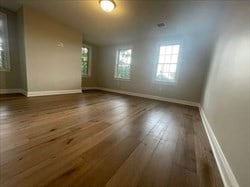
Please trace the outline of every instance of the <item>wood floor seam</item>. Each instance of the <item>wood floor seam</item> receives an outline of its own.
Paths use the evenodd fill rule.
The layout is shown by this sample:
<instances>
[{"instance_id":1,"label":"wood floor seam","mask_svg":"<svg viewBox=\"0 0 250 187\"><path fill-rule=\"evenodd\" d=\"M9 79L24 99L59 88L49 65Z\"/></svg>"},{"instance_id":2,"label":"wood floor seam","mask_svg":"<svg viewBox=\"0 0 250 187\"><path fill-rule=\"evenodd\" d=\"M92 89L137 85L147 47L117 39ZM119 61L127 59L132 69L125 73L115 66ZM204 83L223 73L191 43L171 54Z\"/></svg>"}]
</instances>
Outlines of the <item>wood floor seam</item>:
<instances>
[{"instance_id":1,"label":"wood floor seam","mask_svg":"<svg viewBox=\"0 0 250 187\"><path fill-rule=\"evenodd\" d=\"M173 187L183 186L188 187L224 187L204 129L201 123L201 119L197 107L157 101L148 99L99 91L87 91L81 94L75 94L26 98L17 94L9 96L0 96L1 123L0 128L0 185L4 187L60 186L81 187Z\"/></svg>"}]
</instances>

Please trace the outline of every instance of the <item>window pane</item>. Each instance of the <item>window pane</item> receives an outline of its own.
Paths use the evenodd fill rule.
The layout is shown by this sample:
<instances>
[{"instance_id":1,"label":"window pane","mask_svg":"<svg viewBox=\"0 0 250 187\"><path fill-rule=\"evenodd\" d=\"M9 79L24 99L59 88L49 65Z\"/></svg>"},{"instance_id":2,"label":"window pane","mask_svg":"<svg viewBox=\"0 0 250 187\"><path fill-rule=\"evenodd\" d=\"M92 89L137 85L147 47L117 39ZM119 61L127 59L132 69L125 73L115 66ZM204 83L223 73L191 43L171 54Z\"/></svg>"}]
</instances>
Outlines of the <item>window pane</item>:
<instances>
[{"instance_id":1,"label":"window pane","mask_svg":"<svg viewBox=\"0 0 250 187\"><path fill-rule=\"evenodd\" d=\"M123 64L119 64L121 65L118 65L118 73L117 77L120 78L125 78L125 79L130 77L130 65Z\"/></svg>"},{"instance_id":2,"label":"window pane","mask_svg":"<svg viewBox=\"0 0 250 187\"><path fill-rule=\"evenodd\" d=\"M10 70L9 57L9 46L8 42L7 19L6 15L0 12L0 70Z\"/></svg>"},{"instance_id":3,"label":"window pane","mask_svg":"<svg viewBox=\"0 0 250 187\"><path fill-rule=\"evenodd\" d=\"M165 56L164 55L160 55L159 59L159 63L165 63Z\"/></svg>"},{"instance_id":4,"label":"window pane","mask_svg":"<svg viewBox=\"0 0 250 187\"><path fill-rule=\"evenodd\" d=\"M165 46L160 46L159 59L157 67L156 76L156 80L161 81L170 82L174 82L176 78L176 74L177 68L178 58L180 47L180 45L167 45Z\"/></svg>"},{"instance_id":5,"label":"window pane","mask_svg":"<svg viewBox=\"0 0 250 187\"><path fill-rule=\"evenodd\" d=\"M169 73L168 77L170 80L174 80L175 78L175 73Z\"/></svg>"},{"instance_id":6,"label":"window pane","mask_svg":"<svg viewBox=\"0 0 250 187\"><path fill-rule=\"evenodd\" d=\"M3 61L4 61L4 51L3 51L3 43L1 42L1 38L0 38L0 68L4 68L4 62ZM0 36L1 37L1 36Z\"/></svg>"},{"instance_id":7,"label":"window pane","mask_svg":"<svg viewBox=\"0 0 250 187\"><path fill-rule=\"evenodd\" d=\"M156 78L156 80L161 81L168 81L169 79L169 73L160 73L162 74L158 74Z\"/></svg>"},{"instance_id":8,"label":"window pane","mask_svg":"<svg viewBox=\"0 0 250 187\"><path fill-rule=\"evenodd\" d=\"M119 64L123 63L126 64L130 64L131 62L131 55L132 51L130 50L120 50L119 57Z\"/></svg>"},{"instance_id":9,"label":"window pane","mask_svg":"<svg viewBox=\"0 0 250 187\"><path fill-rule=\"evenodd\" d=\"M87 62L82 62L82 75L88 75L88 66Z\"/></svg>"},{"instance_id":10,"label":"window pane","mask_svg":"<svg viewBox=\"0 0 250 187\"><path fill-rule=\"evenodd\" d=\"M82 52L86 54L87 52L88 54L88 48L84 47L83 49L82 47Z\"/></svg>"},{"instance_id":11,"label":"window pane","mask_svg":"<svg viewBox=\"0 0 250 187\"><path fill-rule=\"evenodd\" d=\"M166 59L165 63L171 63L171 55L166 55Z\"/></svg>"},{"instance_id":12,"label":"window pane","mask_svg":"<svg viewBox=\"0 0 250 187\"><path fill-rule=\"evenodd\" d=\"M81 66L82 74L83 76L87 76L89 73L89 48L85 47L82 47L81 60Z\"/></svg>"},{"instance_id":13,"label":"window pane","mask_svg":"<svg viewBox=\"0 0 250 187\"><path fill-rule=\"evenodd\" d=\"M179 45L174 45L173 48L173 54L178 54L179 52Z\"/></svg>"},{"instance_id":14,"label":"window pane","mask_svg":"<svg viewBox=\"0 0 250 187\"><path fill-rule=\"evenodd\" d=\"M157 69L157 76L161 74L162 73L164 72L162 72L163 66L163 64L158 64Z\"/></svg>"},{"instance_id":15,"label":"window pane","mask_svg":"<svg viewBox=\"0 0 250 187\"><path fill-rule=\"evenodd\" d=\"M161 46L160 49L160 54L163 55L166 53L166 46Z\"/></svg>"},{"instance_id":16,"label":"window pane","mask_svg":"<svg viewBox=\"0 0 250 187\"><path fill-rule=\"evenodd\" d=\"M178 55L172 55L171 62L172 63L177 63L178 59Z\"/></svg>"},{"instance_id":17,"label":"window pane","mask_svg":"<svg viewBox=\"0 0 250 187\"><path fill-rule=\"evenodd\" d=\"M164 73L168 73L170 70L170 64L158 64L157 70L157 74Z\"/></svg>"},{"instance_id":18,"label":"window pane","mask_svg":"<svg viewBox=\"0 0 250 187\"><path fill-rule=\"evenodd\" d=\"M178 66L175 64L171 64L170 67L170 71L168 72L175 73L176 72L176 68Z\"/></svg>"},{"instance_id":19,"label":"window pane","mask_svg":"<svg viewBox=\"0 0 250 187\"><path fill-rule=\"evenodd\" d=\"M123 49L118 51L118 60L116 64L116 67L115 78L128 79L130 78L131 62L132 49Z\"/></svg>"},{"instance_id":20,"label":"window pane","mask_svg":"<svg viewBox=\"0 0 250 187\"><path fill-rule=\"evenodd\" d=\"M3 53L4 52L0 51L0 68L1 68L5 67L3 65Z\"/></svg>"},{"instance_id":21,"label":"window pane","mask_svg":"<svg viewBox=\"0 0 250 187\"><path fill-rule=\"evenodd\" d=\"M169 72L170 68L170 64L165 64L163 72L164 71L165 72Z\"/></svg>"},{"instance_id":22,"label":"window pane","mask_svg":"<svg viewBox=\"0 0 250 187\"><path fill-rule=\"evenodd\" d=\"M2 25L2 21L0 19L0 68L4 68L4 53L3 38L1 29Z\"/></svg>"},{"instance_id":23,"label":"window pane","mask_svg":"<svg viewBox=\"0 0 250 187\"><path fill-rule=\"evenodd\" d=\"M172 46L167 46L166 49L166 54L171 54L172 52Z\"/></svg>"}]
</instances>

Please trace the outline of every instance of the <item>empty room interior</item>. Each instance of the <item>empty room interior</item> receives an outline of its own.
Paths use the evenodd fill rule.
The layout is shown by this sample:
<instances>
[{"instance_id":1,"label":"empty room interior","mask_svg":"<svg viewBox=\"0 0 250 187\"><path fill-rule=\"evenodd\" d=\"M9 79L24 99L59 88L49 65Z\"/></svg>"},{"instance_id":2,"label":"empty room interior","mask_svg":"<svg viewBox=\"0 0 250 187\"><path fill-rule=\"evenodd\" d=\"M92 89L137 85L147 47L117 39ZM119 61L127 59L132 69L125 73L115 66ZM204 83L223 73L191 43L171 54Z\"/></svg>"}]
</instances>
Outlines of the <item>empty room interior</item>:
<instances>
[{"instance_id":1,"label":"empty room interior","mask_svg":"<svg viewBox=\"0 0 250 187\"><path fill-rule=\"evenodd\" d=\"M250 9L250 0L58 0L0 0L0 187L35 187L40 186L65 187L250 187L250 49L249 45Z\"/></svg>"}]
</instances>

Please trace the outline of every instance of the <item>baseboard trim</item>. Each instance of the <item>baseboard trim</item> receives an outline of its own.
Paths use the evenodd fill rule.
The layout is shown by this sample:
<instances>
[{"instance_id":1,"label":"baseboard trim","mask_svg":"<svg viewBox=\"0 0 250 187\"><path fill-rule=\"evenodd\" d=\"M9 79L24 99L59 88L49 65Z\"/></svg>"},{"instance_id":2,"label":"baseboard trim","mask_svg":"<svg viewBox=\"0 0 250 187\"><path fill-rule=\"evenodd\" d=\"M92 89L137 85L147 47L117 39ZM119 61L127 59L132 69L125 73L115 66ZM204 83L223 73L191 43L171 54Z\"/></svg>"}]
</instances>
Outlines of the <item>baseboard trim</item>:
<instances>
[{"instance_id":1,"label":"baseboard trim","mask_svg":"<svg viewBox=\"0 0 250 187\"><path fill-rule=\"evenodd\" d=\"M83 91L86 90L98 90L110 92L122 94L127 95L139 97L150 99L162 101L168 102L175 103L179 104L192 106L199 107L199 103L193 102L182 100L170 98L168 98L157 96L145 94L136 93L134 92L130 92L119 90L111 89L100 87L82 87Z\"/></svg>"},{"instance_id":2,"label":"baseboard trim","mask_svg":"<svg viewBox=\"0 0 250 187\"><path fill-rule=\"evenodd\" d=\"M0 94L10 94L19 93L25 96L27 96L27 91L23 89L19 88L15 89L0 89Z\"/></svg>"},{"instance_id":3,"label":"baseboard trim","mask_svg":"<svg viewBox=\"0 0 250 187\"><path fill-rule=\"evenodd\" d=\"M0 94L7 94L20 93L20 89L0 89Z\"/></svg>"},{"instance_id":4,"label":"baseboard trim","mask_svg":"<svg viewBox=\"0 0 250 187\"><path fill-rule=\"evenodd\" d=\"M53 95L57 95L68 94L80 93L83 91L80 89L76 89L78 90L64 90L48 91L37 91L27 92L27 97L43 96Z\"/></svg>"},{"instance_id":5,"label":"baseboard trim","mask_svg":"<svg viewBox=\"0 0 250 187\"><path fill-rule=\"evenodd\" d=\"M100 87L83 87L81 91L81 89L73 90L65 90L47 91L36 91L28 92L22 89L0 89L0 94L19 93L20 93L28 97L42 96L55 95L67 94L80 93L85 90L99 90L116 93L133 96L141 97L151 99L168 102L175 103L192 106L199 107L199 103L182 100L170 98L167 98L158 96L143 94L132 92L123 91L119 90L111 89Z\"/></svg>"},{"instance_id":6,"label":"baseboard trim","mask_svg":"<svg viewBox=\"0 0 250 187\"><path fill-rule=\"evenodd\" d=\"M88 90L100 90L99 87L82 87L82 89L83 91Z\"/></svg>"},{"instance_id":7,"label":"baseboard trim","mask_svg":"<svg viewBox=\"0 0 250 187\"><path fill-rule=\"evenodd\" d=\"M22 89L21 90L20 88L19 93L27 97L27 91Z\"/></svg>"},{"instance_id":8,"label":"baseboard trim","mask_svg":"<svg viewBox=\"0 0 250 187\"><path fill-rule=\"evenodd\" d=\"M204 127L209 140L215 159L225 187L239 187L239 185L227 160L220 146L208 120L201 106L200 108L199 108L202 121Z\"/></svg>"}]
</instances>

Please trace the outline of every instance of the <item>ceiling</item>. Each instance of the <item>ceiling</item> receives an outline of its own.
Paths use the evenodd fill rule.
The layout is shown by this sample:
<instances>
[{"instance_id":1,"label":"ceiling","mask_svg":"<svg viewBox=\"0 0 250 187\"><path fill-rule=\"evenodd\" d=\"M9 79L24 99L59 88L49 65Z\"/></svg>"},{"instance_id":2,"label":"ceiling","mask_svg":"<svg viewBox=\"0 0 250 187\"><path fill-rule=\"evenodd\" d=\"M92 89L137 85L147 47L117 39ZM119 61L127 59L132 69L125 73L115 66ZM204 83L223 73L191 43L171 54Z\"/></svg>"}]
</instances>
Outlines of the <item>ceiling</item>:
<instances>
[{"instance_id":1,"label":"ceiling","mask_svg":"<svg viewBox=\"0 0 250 187\"><path fill-rule=\"evenodd\" d=\"M184 33L209 32L214 26L218 10L219 10L218 2L181 0L172 1L160 0L115 0L117 6L113 12L109 13L104 12L99 6L99 0L18 0L1 0L0 6L16 11L22 4L31 6L44 13L59 20L64 23L73 27L79 30L83 33L84 40L97 45L106 45L122 43L147 37L156 37L168 34L175 34L180 35ZM162 28L157 27L157 24L162 22L166 23L166 27Z\"/></svg>"}]
</instances>

